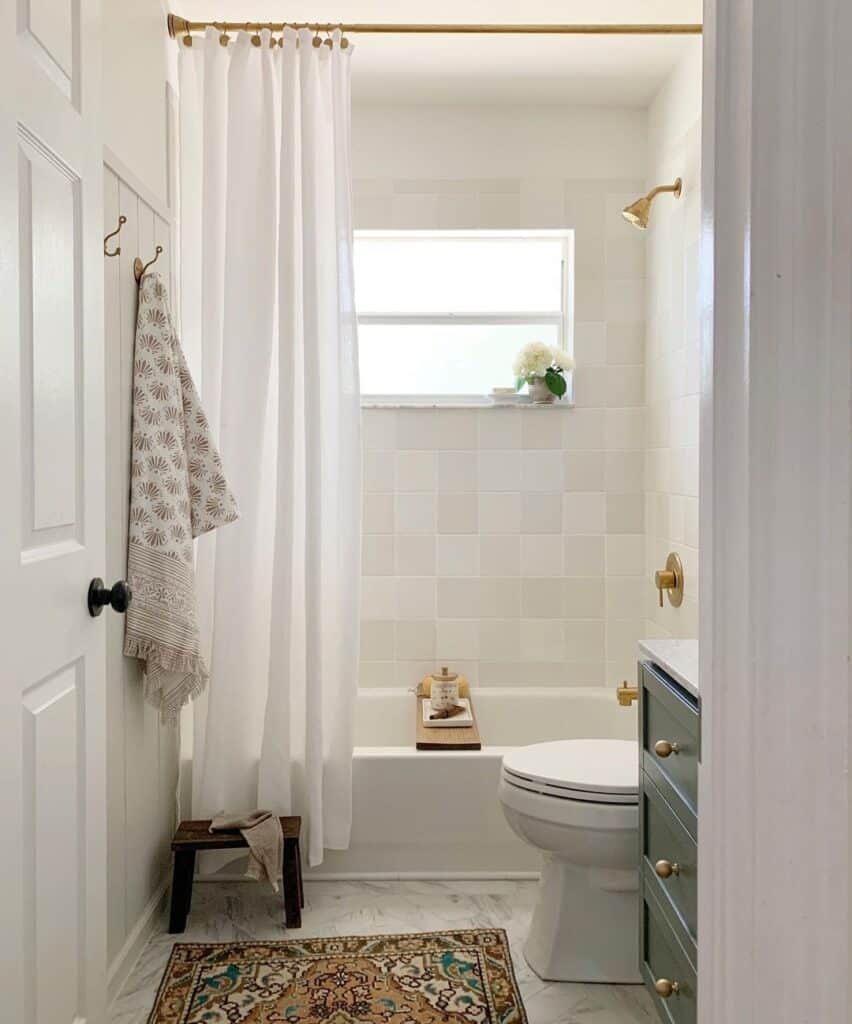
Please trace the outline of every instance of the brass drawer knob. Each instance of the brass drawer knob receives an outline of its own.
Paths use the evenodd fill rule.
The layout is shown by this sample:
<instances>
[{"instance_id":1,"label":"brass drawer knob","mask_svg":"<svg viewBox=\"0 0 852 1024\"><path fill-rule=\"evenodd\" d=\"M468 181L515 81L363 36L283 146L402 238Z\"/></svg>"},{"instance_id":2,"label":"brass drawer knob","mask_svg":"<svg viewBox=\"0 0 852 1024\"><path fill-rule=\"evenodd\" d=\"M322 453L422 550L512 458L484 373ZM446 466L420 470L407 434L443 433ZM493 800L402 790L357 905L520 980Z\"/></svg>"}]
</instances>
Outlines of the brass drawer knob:
<instances>
[{"instance_id":1,"label":"brass drawer knob","mask_svg":"<svg viewBox=\"0 0 852 1024\"><path fill-rule=\"evenodd\" d=\"M675 862L671 862L662 858L655 863L655 872L659 878L666 879L672 876L679 876L680 872L680 865Z\"/></svg>"},{"instance_id":2,"label":"brass drawer knob","mask_svg":"<svg viewBox=\"0 0 852 1024\"><path fill-rule=\"evenodd\" d=\"M676 742L672 742L665 740L658 740L654 746L654 750L657 756L661 758L666 758L673 754L679 754L680 750L680 745Z\"/></svg>"},{"instance_id":3,"label":"brass drawer knob","mask_svg":"<svg viewBox=\"0 0 852 1024\"><path fill-rule=\"evenodd\" d=\"M655 991L662 999L667 999L674 995L678 995L680 988L678 981L672 981L662 978L655 981Z\"/></svg>"}]
</instances>

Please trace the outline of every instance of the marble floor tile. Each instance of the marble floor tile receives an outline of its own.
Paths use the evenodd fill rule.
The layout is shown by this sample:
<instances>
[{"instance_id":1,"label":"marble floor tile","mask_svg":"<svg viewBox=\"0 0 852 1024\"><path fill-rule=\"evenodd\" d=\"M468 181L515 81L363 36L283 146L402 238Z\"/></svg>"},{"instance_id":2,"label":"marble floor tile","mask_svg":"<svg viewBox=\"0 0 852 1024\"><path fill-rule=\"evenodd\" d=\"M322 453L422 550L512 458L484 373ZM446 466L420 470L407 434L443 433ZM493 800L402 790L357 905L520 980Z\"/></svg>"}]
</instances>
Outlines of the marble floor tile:
<instances>
[{"instance_id":1,"label":"marble floor tile","mask_svg":"<svg viewBox=\"0 0 852 1024\"><path fill-rule=\"evenodd\" d=\"M536 896L537 882L498 881L374 881L356 882L312 881L305 884L306 905L299 937L382 934L449 929L500 927L507 931L520 989L530 1024L655 1024L652 1004L641 987L547 983L538 978L523 960L522 948ZM110 1024L146 1024L173 942L208 941L283 940L293 936L283 927L280 900L265 887L253 882L197 882L194 886L192 907L185 934L174 937L160 931L151 938L111 1010Z\"/></svg>"}]
</instances>

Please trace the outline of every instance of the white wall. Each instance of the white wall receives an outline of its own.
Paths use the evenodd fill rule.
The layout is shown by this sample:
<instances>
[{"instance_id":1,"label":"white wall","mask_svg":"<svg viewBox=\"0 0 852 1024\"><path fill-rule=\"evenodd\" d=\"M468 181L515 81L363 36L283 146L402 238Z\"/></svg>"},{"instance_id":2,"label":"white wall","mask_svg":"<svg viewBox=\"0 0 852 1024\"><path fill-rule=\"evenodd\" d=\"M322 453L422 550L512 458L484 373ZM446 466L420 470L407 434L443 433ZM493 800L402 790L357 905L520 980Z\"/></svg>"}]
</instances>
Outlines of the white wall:
<instances>
[{"instance_id":1,"label":"white wall","mask_svg":"<svg viewBox=\"0 0 852 1024\"><path fill-rule=\"evenodd\" d=\"M655 589L646 589L647 634L695 638L698 634L698 545L699 322L698 287L700 214L701 74L700 41L696 41L654 100L649 113L649 158L648 187L682 178L684 188L680 200L664 193L655 200L647 237L647 321L646 344L647 447L645 472L646 578L651 580L656 569L664 567L668 552L677 551L683 562L685 578L684 602L680 608L673 608L666 597L660 609Z\"/></svg>"},{"instance_id":2,"label":"white wall","mask_svg":"<svg viewBox=\"0 0 852 1024\"><path fill-rule=\"evenodd\" d=\"M471 228L570 227L576 231L576 409L368 410L365 414L365 506L362 686L410 685L438 663L455 665L479 685L612 685L635 676L636 643L643 631L644 500L644 237L624 223L619 210L643 191L647 172L645 113L636 109L388 106L353 111L356 228Z\"/></svg>"},{"instance_id":3,"label":"white wall","mask_svg":"<svg viewBox=\"0 0 852 1024\"><path fill-rule=\"evenodd\" d=\"M174 195L168 135L171 120L167 115L167 46L174 46L165 34L165 14L159 0L105 0L102 9L104 73L103 89L105 158L104 201L104 230L113 230L121 213L128 218L119 236L109 244L121 246L121 256L104 259L107 421L111 426L107 443L107 578L111 581L126 577L131 411L130 403L137 292L131 265L136 254L146 261L153 257L156 244L164 245L157 265L168 278L174 268L170 199ZM107 909L110 996L115 995L163 909L170 864L169 840L174 829L178 747L176 729L160 726L156 710L144 703L139 663L122 655L124 617L107 616L107 824L108 828Z\"/></svg>"},{"instance_id":4,"label":"white wall","mask_svg":"<svg viewBox=\"0 0 852 1024\"><path fill-rule=\"evenodd\" d=\"M134 174L139 183L163 206L170 206L166 142L167 126L166 82L169 76L168 69L176 43L169 39L166 30L166 7L158 0L102 0L103 88L103 142Z\"/></svg>"},{"instance_id":5,"label":"white wall","mask_svg":"<svg viewBox=\"0 0 852 1024\"><path fill-rule=\"evenodd\" d=\"M170 863L170 839L174 830L178 740L176 728L160 726L158 712L144 701L140 662L123 656L124 616L107 617L107 933L111 994L115 994L162 907ZM105 259L106 421L111 425L107 441L107 504L106 575L110 581L126 577L130 458L132 373L138 291L131 266L136 252L152 253L157 243L165 247L157 263L168 281L171 269L171 227L167 219L150 207L131 184L106 167L104 182L104 218L114 223L121 212L128 218L121 234L121 255Z\"/></svg>"}]
</instances>

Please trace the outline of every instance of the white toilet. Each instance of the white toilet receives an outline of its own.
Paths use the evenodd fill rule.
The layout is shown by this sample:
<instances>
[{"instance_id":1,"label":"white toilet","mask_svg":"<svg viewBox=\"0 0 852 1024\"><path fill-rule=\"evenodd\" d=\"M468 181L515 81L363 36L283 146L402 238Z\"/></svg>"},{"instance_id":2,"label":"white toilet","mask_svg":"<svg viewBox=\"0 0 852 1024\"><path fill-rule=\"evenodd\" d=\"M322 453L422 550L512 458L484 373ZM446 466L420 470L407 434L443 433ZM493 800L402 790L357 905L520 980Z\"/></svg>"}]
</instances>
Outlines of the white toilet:
<instances>
[{"instance_id":1,"label":"white toilet","mask_svg":"<svg viewBox=\"0 0 852 1024\"><path fill-rule=\"evenodd\" d=\"M636 740L577 739L537 744L510 751L503 760L499 794L506 818L516 835L542 852L544 859L538 900L524 952L529 965L544 980L582 982L639 983L638 956L639 924L638 883L638 753Z\"/></svg>"}]
</instances>

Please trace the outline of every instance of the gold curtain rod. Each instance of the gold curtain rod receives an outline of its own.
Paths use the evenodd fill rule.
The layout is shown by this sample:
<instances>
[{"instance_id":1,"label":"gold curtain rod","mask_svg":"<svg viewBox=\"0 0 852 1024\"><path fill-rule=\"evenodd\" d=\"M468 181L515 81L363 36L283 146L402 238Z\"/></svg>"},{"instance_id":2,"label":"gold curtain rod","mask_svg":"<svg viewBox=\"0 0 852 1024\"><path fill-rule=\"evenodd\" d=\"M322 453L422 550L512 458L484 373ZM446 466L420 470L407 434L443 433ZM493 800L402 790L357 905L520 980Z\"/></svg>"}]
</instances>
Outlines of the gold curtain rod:
<instances>
[{"instance_id":1,"label":"gold curtain rod","mask_svg":"<svg viewBox=\"0 0 852 1024\"><path fill-rule=\"evenodd\" d=\"M306 28L315 32L330 32L336 29L348 34L497 34L550 35L697 35L702 33L702 24L461 24L420 24L358 23L348 24L212 21L192 21L171 13L167 17L169 35L173 38L193 32L202 32L209 26L225 32L267 29L273 32L280 32L287 28Z\"/></svg>"}]
</instances>

